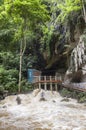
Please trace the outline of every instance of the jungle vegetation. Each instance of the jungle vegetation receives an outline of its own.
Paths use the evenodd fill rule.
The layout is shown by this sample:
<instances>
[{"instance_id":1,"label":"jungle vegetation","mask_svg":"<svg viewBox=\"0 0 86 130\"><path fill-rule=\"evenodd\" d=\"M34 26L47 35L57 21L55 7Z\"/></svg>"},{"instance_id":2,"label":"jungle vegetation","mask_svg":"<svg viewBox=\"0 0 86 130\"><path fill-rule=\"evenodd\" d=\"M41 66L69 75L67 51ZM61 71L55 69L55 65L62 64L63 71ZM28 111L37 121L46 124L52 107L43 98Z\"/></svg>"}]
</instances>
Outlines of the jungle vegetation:
<instances>
[{"instance_id":1,"label":"jungle vegetation","mask_svg":"<svg viewBox=\"0 0 86 130\"><path fill-rule=\"evenodd\" d=\"M7 90L10 92L25 91L29 90L30 86L27 81L27 72L28 68L34 68L39 70L43 70L43 69L52 67L53 63L57 61L57 59L59 59L61 55L66 53L69 48L70 43L74 42L74 34L73 29L70 28L75 28L77 25L80 29L82 34L84 29L83 24L85 25L86 21L86 1L84 0L0 0L0 89ZM65 64L65 69L67 69L67 61L68 60L64 59L66 63Z\"/></svg>"}]
</instances>

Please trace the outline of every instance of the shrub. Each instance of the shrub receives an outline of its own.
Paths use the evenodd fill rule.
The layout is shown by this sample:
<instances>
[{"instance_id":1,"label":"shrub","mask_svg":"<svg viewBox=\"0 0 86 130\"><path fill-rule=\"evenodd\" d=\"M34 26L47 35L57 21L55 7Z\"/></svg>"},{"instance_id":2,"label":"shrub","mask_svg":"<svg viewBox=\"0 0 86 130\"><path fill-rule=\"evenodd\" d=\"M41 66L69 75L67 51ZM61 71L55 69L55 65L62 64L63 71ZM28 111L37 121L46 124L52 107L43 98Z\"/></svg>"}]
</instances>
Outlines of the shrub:
<instances>
[{"instance_id":1,"label":"shrub","mask_svg":"<svg viewBox=\"0 0 86 130\"><path fill-rule=\"evenodd\" d=\"M11 69L7 70L2 66L0 66L0 83L3 89L8 90L10 92L17 91L18 75L18 70L14 69Z\"/></svg>"},{"instance_id":2,"label":"shrub","mask_svg":"<svg viewBox=\"0 0 86 130\"><path fill-rule=\"evenodd\" d=\"M29 83L26 79L23 79L21 85L21 91L23 92L27 92L33 90L33 85Z\"/></svg>"}]
</instances>

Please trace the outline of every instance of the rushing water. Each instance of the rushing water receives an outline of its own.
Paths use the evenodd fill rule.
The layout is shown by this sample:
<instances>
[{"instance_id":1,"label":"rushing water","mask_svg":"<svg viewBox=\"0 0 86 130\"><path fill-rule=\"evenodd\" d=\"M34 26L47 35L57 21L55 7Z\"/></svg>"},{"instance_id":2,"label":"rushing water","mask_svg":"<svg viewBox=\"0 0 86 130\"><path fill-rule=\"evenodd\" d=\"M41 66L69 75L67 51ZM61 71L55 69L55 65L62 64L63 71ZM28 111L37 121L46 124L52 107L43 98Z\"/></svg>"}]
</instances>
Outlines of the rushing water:
<instances>
[{"instance_id":1,"label":"rushing water","mask_svg":"<svg viewBox=\"0 0 86 130\"><path fill-rule=\"evenodd\" d=\"M63 98L56 92L44 91L46 101L40 101L41 92L38 92L38 90L36 90L31 94L22 94L18 96L21 98L21 103L19 106L16 101L17 95L13 96L10 96L6 97L6 99L0 102L0 130L86 130L86 105L77 103L77 101L72 99L69 99L69 102L63 101L62 100Z\"/></svg>"}]
</instances>

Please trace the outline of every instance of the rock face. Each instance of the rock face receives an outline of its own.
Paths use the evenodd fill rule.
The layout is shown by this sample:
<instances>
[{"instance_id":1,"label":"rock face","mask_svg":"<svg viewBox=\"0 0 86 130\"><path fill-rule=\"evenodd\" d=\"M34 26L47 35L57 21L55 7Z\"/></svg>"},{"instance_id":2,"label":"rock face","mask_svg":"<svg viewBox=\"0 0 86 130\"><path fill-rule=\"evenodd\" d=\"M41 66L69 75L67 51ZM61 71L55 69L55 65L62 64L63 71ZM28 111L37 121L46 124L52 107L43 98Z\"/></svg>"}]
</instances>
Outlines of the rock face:
<instances>
[{"instance_id":1,"label":"rock face","mask_svg":"<svg viewBox=\"0 0 86 130\"><path fill-rule=\"evenodd\" d=\"M85 55L85 45L83 44L85 44L81 36L80 39L79 43L73 50L71 54L70 65L70 69L69 67L70 71L75 72L77 72L80 67L86 62Z\"/></svg>"},{"instance_id":2,"label":"rock face","mask_svg":"<svg viewBox=\"0 0 86 130\"><path fill-rule=\"evenodd\" d=\"M73 49L73 50L70 57L70 64L65 76L65 82L69 82L67 83L74 82L81 82L85 81L86 73L86 68L85 70L86 66L86 51L85 53L86 49L85 43L82 37L81 35L78 45Z\"/></svg>"}]
</instances>

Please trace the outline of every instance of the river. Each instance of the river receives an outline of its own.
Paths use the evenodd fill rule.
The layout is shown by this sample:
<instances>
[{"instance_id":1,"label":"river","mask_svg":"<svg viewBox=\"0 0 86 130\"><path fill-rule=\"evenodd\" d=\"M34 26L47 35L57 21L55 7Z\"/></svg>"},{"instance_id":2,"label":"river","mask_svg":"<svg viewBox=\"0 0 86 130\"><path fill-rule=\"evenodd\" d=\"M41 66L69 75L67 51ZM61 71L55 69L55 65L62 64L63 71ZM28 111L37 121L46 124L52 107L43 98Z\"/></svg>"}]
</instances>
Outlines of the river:
<instances>
[{"instance_id":1,"label":"river","mask_svg":"<svg viewBox=\"0 0 86 130\"><path fill-rule=\"evenodd\" d=\"M63 96L62 98L58 92L56 92L44 91L44 96L46 100L44 101L40 101L41 94L43 90L42 89L39 93L39 90L35 90L30 94L22 94L18 95L21 98L21 104L18 105L16 100L17 96L17 95L10 96L6 97L4 100L0 101L0 130L86 130L86 104L80 104L74 99L69 98L69 101L63 101Z\"/></svg>"}]
</instances>

